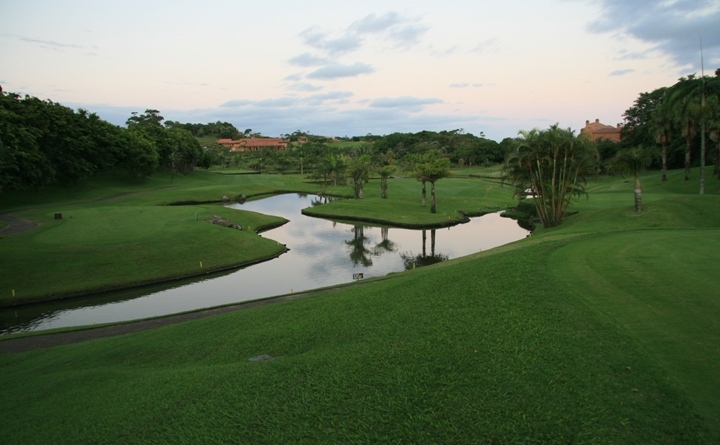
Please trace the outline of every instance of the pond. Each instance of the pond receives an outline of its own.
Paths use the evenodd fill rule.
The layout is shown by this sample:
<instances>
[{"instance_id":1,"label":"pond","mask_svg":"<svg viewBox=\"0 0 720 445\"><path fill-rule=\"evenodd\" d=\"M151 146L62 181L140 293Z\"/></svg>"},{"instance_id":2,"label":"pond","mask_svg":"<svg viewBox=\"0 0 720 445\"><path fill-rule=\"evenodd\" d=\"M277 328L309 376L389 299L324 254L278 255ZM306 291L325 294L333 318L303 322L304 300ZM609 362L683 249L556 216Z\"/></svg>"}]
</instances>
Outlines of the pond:
<instances>
[{"instance_id":1,"label":"pond","mask_svg":"<svg viewBox=\"0 0 720 445\"><path fill-rule=\"evenodd\" d=\"M0 310L0 334L122 321L158 316L307 290L349 282L359 273L366 279L463 256L509 243L525 237L530 233L518 225L516 221L493 214L472 218L470 222L443 229L413 230L342 223L301 215L301 209L325 202L326 198L311 195L285 194L240 204L234 204L229 207L284 217L291 222L263 233L263 236L284 244L291 250L275 259L244 268L197 278L80 298Z\"/></svg>"}]
</instances>

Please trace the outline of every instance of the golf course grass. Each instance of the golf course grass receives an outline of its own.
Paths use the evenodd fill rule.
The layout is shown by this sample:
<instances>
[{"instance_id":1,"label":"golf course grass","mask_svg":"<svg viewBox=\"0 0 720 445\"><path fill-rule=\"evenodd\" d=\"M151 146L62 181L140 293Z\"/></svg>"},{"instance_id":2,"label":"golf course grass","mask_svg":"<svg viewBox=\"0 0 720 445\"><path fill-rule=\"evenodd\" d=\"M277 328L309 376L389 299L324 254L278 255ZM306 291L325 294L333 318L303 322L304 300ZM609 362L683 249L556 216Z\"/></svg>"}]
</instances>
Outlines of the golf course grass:
<instances>
[{"instance_id":1,"label":"golf course grass","mask_svg":"<svg viewBox=\"0 0 720 445\"><path fill-rule=\"evenodd\" d=\"M48 349L0 356L0 430L8 443L478 443L711 444L720 442L720 274L720 195L697 196L696 181L682 182L682 172L673 172L664 185L654 171L643 178L645 212L638 214L633 211L632 185L621 178L603 178L589 184L590 198L576 202L575 213L558 228L537 230L531 238L477 254L318 295L132 334ZM222 214L223 207L206 204L196 207L154 205L187 199L203 202L216 193L253 194L296 187L319 188L295 177L227 176L221 180L203 175L183 179L188 197L178 188L135 194L111 201L74 206L59 224L49 220L55 209L29 211L22 216L41 218L37 230L2 238L2 271L8 263L4 248L22 238L29 247L82 244L72 224L76 218L89 233L93 220L115 221L123 236L108 235L101 226L90 236L95 246L111 245L124 237L153 238L123 219L142 208L159 227L157 236L166 239L191 234L178 256L194 250L215 252L217 239L196 248L217 230L255 240L256 235L202 224L194 219L194 212ZM418 219L430 210L419 206L419 183L405 180L391 180L388 200L379 200L379 181L369 181L365 198L316 207L334 215L399 218L415 204ZM465 211L512 203L509 191L478 179L454 178L437 182L438 220ZM89 199L78 192L76 203ZM179 232L166 237L165 228ZM97 190L96 197L113 195ZM148 255L160 247L151 244Z\"/></svg>"}]
</instances>

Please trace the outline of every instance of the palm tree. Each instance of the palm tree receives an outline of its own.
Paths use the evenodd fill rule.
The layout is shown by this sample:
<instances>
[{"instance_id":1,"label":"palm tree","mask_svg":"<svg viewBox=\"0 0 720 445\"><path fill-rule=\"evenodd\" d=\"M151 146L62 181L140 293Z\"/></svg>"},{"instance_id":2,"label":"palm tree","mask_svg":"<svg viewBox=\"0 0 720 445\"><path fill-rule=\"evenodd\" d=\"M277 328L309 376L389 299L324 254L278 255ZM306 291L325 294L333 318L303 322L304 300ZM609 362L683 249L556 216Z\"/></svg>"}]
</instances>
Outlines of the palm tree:
<instances>
[{"instance_id":1,"label":"palm tree","mask_svg":"<svg viewBox=\"0 0 720 445\"><path fill-rule=\"evenodd\" d=\"M662 167L662 182L667 182L667 159L668 145L672 139L671 131L673 127L673 116L671 107L668 105L668 101L665 96L667 92L667 88L662 88L663 95L659 102L652 112L650 126L657 143L661 145Z\"/></svg>"},{"instance_id":2,"label":"palm tree","mask_svg":"<svg viewBox=\"0 0 720 445\"><path fill-rule=\"evenodd\" d=\"M388 179L395 171L395 167L391 165L387 165L382 167L378 170L381 180L381 199L387 199Z\"/></svg>"},{"instance_id":3,"label":"palm tree","mask_svg":"<svg viewBox=\"0 0 720 445\"><path fill-rule=\"evenodd\" d=\"M682 78L671 88L672 92L670 98L671 102L677 109L683 121L683 135L686 139L686 180L689 179L690 157L691 140L698 134L694 124L699 122L701 141L700 153L701 157L700 174L700 194L704 193L705 176L704 171L706 152L706 139L708 118L714 123L712 107L707 104L709 98L714 105L715 98L720 97L720 68L715 73L715 77L703 76L699 79L692 75Z\"/></svg>"},{"instance_id":4,"label":"palm tree","mask_svg":"<svg viewBox=\"0 0 720 445\"><path fill-rule=\"evenodd\" d=\"M634 193L635 199L635 208L637 212L642 212L642 188L640 178L640 174L652 161L655 154L653 150L642 146L626 149L618 152L610 161L611 170L616 171L622 174L629 174L633 176L635 181Z\"/></svg>"},{"instance_id":5,"label":"palm tree","mask_svg":"<svg viewBox=\"0 0 720 445\"><path fill-rule=\"evenodd\" d=\"M423 207L425 202L425 182L431 182L431 198L430 213L436 213L435 182L443 178L450 176L450 161L446 158L439 157L437 151L431 151L426 154L418 164L416 164L414 173L417 179L422 182L422 195Z\"/></svg>"},{"instance_id":6,"label":"palm tree","mask_svg":"<svg viewBox=\"0 0 720 445\"><path fill-rule=\"evenodd\" d=\"M363 181L368 180L371 165L370 160L370 155L364 154L350 161L347 166L347 172L350 176L353 182L354 190L354 197L357 199L362 199L363 195Z\"/></svg>"},{"instance_id":7,"label":"palm tree","mask_svg":"<svg viewBox=\"0 0 720 445\"><path fill-rule=\"evenodd\" d=\"M691 162L691 155L692 141L697 135L696 122L701 119L702 109L701 97L702 87L693 73L685 78L680 78L678 82L670 88L668 96L669 106L673 108L675 112L676 118L681 126L681 133L686 142L685 157L685 180L690 180ZM704 169L701 166L701 173Z\"/></svg>"},{"instance_id":8,"label":"palm tree","mask_svg":"<svg viewBox=\"0 0 720 445\"><path fill-rule=\"evenodd\" d=\"M516 188L516 196L523 198L530 189L534 195L533 201L538 216L544 227L553 227L559 225L565 217L572 198L586 194L584 189L585 175L593 173L593 167L596 163L597 151L594 145L582 135L577 137L571 129L563 130L556 124L545 130L521 131L517 142L516 151L508 156L504 171L503 182L511 182Z\"/></svg>"}]
</instances>

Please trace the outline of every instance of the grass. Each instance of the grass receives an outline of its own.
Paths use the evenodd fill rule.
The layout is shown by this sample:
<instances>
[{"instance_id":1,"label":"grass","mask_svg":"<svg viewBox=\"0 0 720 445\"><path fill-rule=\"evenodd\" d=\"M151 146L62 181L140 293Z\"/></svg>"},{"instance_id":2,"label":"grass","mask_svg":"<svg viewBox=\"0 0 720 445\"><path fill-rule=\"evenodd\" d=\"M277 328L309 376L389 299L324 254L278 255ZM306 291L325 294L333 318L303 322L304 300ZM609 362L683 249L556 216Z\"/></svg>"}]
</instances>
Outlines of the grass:
<instances>
[{"instance_id":1,"label":"grass","mask_svg":"<svg viewBox=\"0 0 720 445\"><path fill-rule=\"evenodd\" d=\"M0 356L0 410L0 430L9 443L517 443L710 444L720 441L719 409L720 340L717 266L720 240L720 208L717 195L688 195L681 180L655 187L648 173L643 214L633 213L632 188L616 177L593 183L590 200L577 203L577 213L556 229L538 230L530 239L434 266L392 275L391 279L340 289L324 294L129 335L38 351ZM445 179L437 183L471 203L471 193ZM266 362L249 361L262 353L276 357ZM401 198L400 188L391 183L390 194Z\"/></svg>"},{"instance_id":2,"label":"grass","mask_svg":"<svg viewBox=\"0 0 720 445\"><path fill-rule=\"evenodd\" d=\"M288 177L251 175L243 178L201 172L188 176L178 176L171 182L168 174L142 181L108 177L70 188L49 188L46 193L47 201L41 201L42 194L31 192L3 195L3 211L26 209L17 216L38 222L35 230L1 238L0 261L0 306L119 288L156 281L199 274L270 258L283 251L284 247L269 239L258 236L255 231L282 223L283 219L255 213L228 209L217 203L189 206L170 206L166 204L188 201L200 202L221 201L223 196L266 194L276 190L318 191L317 185L305 183L299 176ZM213 215L218 215L250 229L243 232L209 224L203 221ZM100 199L120 194L124 196L109 200ZM62 213L64 219L54 220L55 213Z\"/></svg>"},{"instance_id":3,"label":"grass","mask_svg":"<svg viewBox=\"0 0 720 445\"><path fill-rule=\"evenodd\" d=\"M458 178L441 180L436 183L437 214L430 213L430 183L426 187L426 206L421 208L421 185L417 180L400 178L388 180L388 199L380 198L379 180L365 185L362 200L342 200L318 207L308 209L304 212L308 215L339 219L351 219L358 218L368 221L383 221L402 226L426 227L436 225L445 225L460 222L463 217L461 212L473 215L485 212L489 208L496 210L513 206L516 202L509 188L502 188L498 184L477 179Z\"/></svg>"}]
</instances>

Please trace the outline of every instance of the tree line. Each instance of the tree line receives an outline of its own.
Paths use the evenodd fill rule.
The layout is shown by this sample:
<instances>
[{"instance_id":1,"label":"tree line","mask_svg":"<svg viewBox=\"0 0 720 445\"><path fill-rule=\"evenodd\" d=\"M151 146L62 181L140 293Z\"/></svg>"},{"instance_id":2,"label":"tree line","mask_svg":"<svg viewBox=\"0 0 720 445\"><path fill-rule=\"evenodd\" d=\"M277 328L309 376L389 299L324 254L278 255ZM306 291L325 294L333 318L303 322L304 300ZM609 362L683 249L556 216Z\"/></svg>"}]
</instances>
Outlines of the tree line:
<instances>
[{"instance_id":1,"label":"tree line","mask_svg":"<svg viewBox=\"0 0 720 445\"><path fill-rule=\"evenodd\" d=\"M27 95L2 92L0 96L0 190L38 189L50 184L71 184L98 174L114 172L140 177L148 176L160 168L182 173L186 173L197 167L209 167L214 161L190 132L182 128L164 126L162 117L157 110L147 110L142 114L135 113L128 119L126 128L111 124L99 118L97 114L81 109L76 111L53 101L40 99Z\"/></svg>"}]
</instances>

